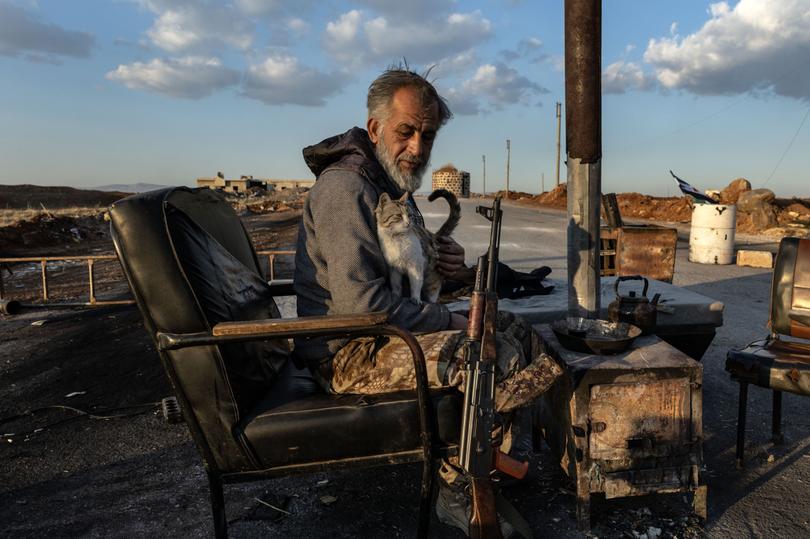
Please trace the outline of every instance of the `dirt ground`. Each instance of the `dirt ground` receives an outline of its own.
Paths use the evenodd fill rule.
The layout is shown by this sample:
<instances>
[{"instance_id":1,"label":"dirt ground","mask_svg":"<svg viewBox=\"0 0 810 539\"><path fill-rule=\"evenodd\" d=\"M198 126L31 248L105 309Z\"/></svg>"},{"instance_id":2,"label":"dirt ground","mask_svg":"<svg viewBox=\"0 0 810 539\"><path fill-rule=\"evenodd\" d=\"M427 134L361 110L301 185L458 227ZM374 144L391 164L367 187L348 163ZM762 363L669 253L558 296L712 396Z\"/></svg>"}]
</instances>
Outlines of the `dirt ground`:
<instances>
[{"instance_id":1,"label":"dirt ground","mask_svg":"<svg viewBox=\"0 0 810 539\"><path fill-rule=\"evenodd\" d=\"M663 222L690 223L693 205L690 197L655 197L633 192L616 194L621 216L626 219L645 219ZM778 226L771 229L757 230L749 213L737 212L737 233L762 234L776 238L788 235L810 236L810 199L792 198L777 198L774 202ZM565 208L567 203L566 185L562 184L552 190L538 195L514 191L509 192L509 199L523 205L557 208ZM505 197L506 193L502 191L497 194Z\"/></svg>"},{"instance_id":2,"label":"dirt ground","mask_svg":"<svg viewBox=\"0 0 810 539\"><path fill-rule=\"evenodd\" d=\"M0 537L95 537L212 536L212 528L206 479L199 456L184 425L165 422L159 409L159 399L172 395L155 350L134 306L87 309L41 309L10 317L0 315L0 531ZM317 474L226 487L226 505L232 537L410 537L414 534L419 472L417 466L404 466ZM750 470L743 475L734 471L729 453L708 451L705 478L710 484L709 523L720 514L733 510L763 519L778 537L808 536L810 508L804 515L780 514L780 497L793 500L806 498L806 482L779 485L767 509L754 506L747 494L770 477L769 460L775 454L781 468L808 457L807 446L794 443L777 450L762 441L768 409L761 394L756 396L758 413L752 410L750 444ZM592 537L635 538L706 536L706 525L691 513L687 495L669 495L594 502ZM584 537L576 531L573 487L544 446L528 454L531 475L524 481L503 490L531 525L536 536ZM294 209L242 215L258 249L293 248L300 212ZM723 407L706 405L705 428L727 448L734 432L733 404ZM7 290L35 296L39 275L18 270L12 278L4 274ZM108 238L70 240L70 254L112 253ZM126 298L127 292L113 266L100 277L105 298ZM742 521L739 526L711 534L724 537L761 536L763 528ZM81 267L64 269L62 297L79 294L83 287L72 282L85 270ZM461 533L432 519L431 537L463 537ZM718 363L729 343L718 338L708 354ZM290 276L291 262L281 261L280 277ZM48 250L58 245L49 243L35 248Z\"/></svg>"}]
</instances>

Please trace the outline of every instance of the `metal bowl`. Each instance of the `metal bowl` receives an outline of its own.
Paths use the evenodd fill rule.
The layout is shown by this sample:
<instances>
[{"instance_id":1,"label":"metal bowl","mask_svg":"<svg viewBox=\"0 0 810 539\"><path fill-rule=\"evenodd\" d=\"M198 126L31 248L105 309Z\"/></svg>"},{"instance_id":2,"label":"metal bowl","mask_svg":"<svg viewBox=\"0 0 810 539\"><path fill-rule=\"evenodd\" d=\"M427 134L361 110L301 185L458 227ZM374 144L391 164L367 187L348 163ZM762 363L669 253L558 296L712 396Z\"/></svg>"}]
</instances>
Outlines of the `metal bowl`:
<instances>
[{"instance_id":1,"label":"metal bowl","mask_svg":"<svg viewBox=\"0 0 810 539\"><path fill-rule=\"evenodd\" d=\"M551 324L551 328L562 346L570 350L588 353L600 354L614 354L626 350L641 333L641 329L634 325L623 322L615 322L599 319L570 318L563 320L557 320Z\"/></svg>"}]
</instances>

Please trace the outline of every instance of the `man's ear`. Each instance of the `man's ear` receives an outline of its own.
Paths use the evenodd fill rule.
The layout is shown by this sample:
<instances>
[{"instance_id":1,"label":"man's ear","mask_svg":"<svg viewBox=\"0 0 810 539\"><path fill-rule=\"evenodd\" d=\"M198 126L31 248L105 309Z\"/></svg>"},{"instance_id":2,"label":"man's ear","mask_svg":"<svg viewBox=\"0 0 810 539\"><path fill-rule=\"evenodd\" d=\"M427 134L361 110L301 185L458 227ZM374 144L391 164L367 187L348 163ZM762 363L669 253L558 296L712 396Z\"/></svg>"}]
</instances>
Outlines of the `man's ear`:
<instances>
[{"instance_id":1,"label":"man's ear","mask_svg":"<svg viewBox=\"0 0 810 539\"><path fill-rule=\"evenodd\" d=\"M380 126L380 122L375 118L369 117L367 121L367 131L370 139L372 143L376 145L378 143L379 139L378 131Z\"/></svg>"}]
</instances>

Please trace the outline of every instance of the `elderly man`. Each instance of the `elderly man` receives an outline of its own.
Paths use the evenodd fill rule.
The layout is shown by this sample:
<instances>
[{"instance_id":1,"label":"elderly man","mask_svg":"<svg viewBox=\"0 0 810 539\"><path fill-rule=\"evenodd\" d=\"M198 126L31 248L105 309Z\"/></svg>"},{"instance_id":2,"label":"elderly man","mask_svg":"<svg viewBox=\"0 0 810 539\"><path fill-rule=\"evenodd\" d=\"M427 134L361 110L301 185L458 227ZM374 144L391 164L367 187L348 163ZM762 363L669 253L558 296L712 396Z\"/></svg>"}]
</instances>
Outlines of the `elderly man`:
<instances>
[{"instance_id":1,"label":"elderly man","mask_svg":"<svg viewBox=\"0 0 810 539\"><path fill-rule=\"evenodd\" d=\"M356 127L303 150L306 163L318 178L305 204L296 255L295 286L299 316L359 313L377 311L389 312L391 322L415 332L426 357L430 386L463 386L462 349L467 319L437 303L419 303L391 291L388 268L377 239L374 210L382 192L399 199L406 192L418 218L422 219L410 194L419 189L439 129L452 117L447 105L427 79L406 69L388 69L370 85L367 102L368 116L365 130ZM350 340L298 340L294 349L299 360L305 362L326 391L337 393L379 393L415 387L411 361L406 346L399 339L358 338ZM507 425L519 423L510 421L515 410L528 406L553 383L561 370L543 351L540 339L523 320L503 312L499 318L496 408ZM436 509L441 520L466 530L470 510L461 490L442 487ZM463 267L464 249L450 238L440 238L439 267L443 274L450 277ZM442 476L449 484L457 483L458 475L449 463L442 467ZM505 428L502 450L508 451L513 447L513 429Z\"/></svg>"}]
</instances>

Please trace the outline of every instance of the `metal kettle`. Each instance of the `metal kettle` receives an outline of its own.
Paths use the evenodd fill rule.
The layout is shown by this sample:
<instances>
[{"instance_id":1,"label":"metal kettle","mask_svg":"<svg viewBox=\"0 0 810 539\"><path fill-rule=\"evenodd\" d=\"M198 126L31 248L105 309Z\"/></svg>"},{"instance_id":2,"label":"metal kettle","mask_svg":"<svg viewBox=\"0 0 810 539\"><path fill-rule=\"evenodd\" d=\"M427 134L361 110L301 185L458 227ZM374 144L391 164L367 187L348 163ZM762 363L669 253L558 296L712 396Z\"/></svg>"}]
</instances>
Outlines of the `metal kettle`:
<instances>
[{"instance_id":1,"label":"metal kettle","mask_svg":"<svg viewBox=\"0 0 810 539\"><path fill-rule=\"evenodd\" d=\"M635 325L641 329L643 334L649 334L655 331L657 324L657 304L660 298L660 294L655 294L651 302L647 296L648 284L647 278L639 275L633 276L621 276L616 279L615 284L616 299L608 307L608 319L617 322L625 322ZM630 291L629 295L623 296L618 292L621 281L643 280L643 289L639 297L635 291Z\"/></svg>"}]
</instances>

